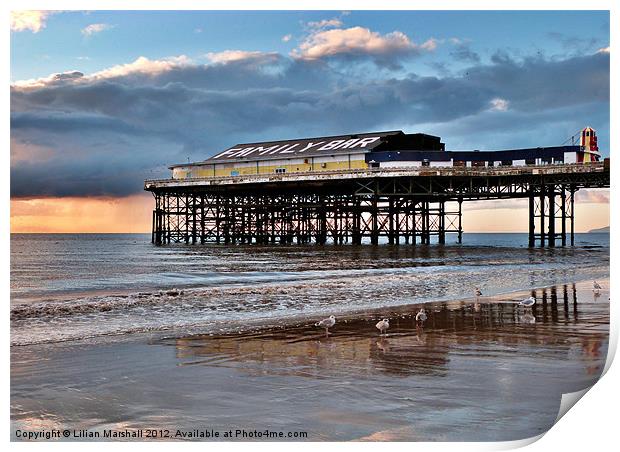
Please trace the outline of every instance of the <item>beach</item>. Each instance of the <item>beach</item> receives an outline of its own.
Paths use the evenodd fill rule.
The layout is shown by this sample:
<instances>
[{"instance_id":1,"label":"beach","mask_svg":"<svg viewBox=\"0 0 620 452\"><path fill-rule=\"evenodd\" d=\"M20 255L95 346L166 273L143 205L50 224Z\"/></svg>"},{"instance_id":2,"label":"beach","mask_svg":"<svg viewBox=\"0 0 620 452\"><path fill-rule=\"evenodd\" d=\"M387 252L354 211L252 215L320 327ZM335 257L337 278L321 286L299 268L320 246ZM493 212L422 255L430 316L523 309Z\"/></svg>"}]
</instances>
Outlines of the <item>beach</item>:
<instances>
[{"instance_id":1,"label":"beach","mask_svg":"<svg viewBox=\"0 0 620 452\"><path fill-rule=\"evenodd\" d=\"M414 321L421 303L351 311L339 316L329 336L313 324L322 317L294 318L235 332L188 335L163 331L11 347L11 428L14 441L25 431L71 431L70 435L57 440L145 440L131 436L152 429L157 440L266 440L268 432L281 432L283 437L270 440L303 441L500 441L527 438L547 431L555 421L562 394L581 390L594 384L602 372L607 354L609 326L609 280L602 279L603 290L594 293L591 279L475 299L471 296L453 300L424 303L429 318L422 326ZM383 317L392 319L387 334L382 337L374 324ZM533 294L538 301L532 310L517 307L518 301ZM105 432L116 432L121 437L105 438ZM231 431L233 438L225 438L223 433Z\"/></svg>"}]
</instances>

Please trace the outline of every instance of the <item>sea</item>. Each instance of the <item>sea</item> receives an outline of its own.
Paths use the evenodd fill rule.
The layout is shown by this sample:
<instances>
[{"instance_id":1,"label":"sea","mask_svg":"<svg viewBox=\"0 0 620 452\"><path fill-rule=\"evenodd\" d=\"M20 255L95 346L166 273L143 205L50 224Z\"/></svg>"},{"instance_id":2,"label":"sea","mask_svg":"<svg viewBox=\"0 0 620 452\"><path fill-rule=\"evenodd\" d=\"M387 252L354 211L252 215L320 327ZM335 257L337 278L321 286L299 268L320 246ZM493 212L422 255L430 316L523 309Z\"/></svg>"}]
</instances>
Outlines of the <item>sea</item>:
<instances>
[{"instance_id":1,"label":"sea","mask_svg":"<svg viewBox=\"0 0 620 452\"><path fill-rule=\"evenodd\" d=\"M188 335L234 333L323 318L328 315L343 315L374 308L454 300L472 297L476 286L487 296L609 277L609 234L575 234L575 247L527 248L527 234L464 233L461 245L450 235L447 245L327 245L323 246L191 245L153 246L149 234L11 234L11 346L21 346L113 337L124 337L147 332L160 332L169 337L183 337Z\"/></svg>"}]
</instances>

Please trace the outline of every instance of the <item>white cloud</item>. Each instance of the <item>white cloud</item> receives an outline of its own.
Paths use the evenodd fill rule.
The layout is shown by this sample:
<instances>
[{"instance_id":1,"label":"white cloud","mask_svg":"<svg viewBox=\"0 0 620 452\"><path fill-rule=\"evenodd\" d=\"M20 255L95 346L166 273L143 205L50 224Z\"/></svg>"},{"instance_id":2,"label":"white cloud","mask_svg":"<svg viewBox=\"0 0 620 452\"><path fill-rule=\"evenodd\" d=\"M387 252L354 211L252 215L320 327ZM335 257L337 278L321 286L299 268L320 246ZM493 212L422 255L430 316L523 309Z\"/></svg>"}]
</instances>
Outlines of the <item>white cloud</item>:
<instances>
[{"instance_id":1,"label":"white cloud","mask_svg":"<svg viewBox=\"0 0 620 452\"><path fill-rule=\"evenodd\" d=\"M101 23L93 23L95 24L90 24L81 30L81 33L85 36L91 36L93 35L109 29L114 28L114 26L109 24Z\"/></svg>"},{"instance_id":2,"label":"white cloud","mask_svg":"<svg viewBox=\"0 0 620 452\"><path fill-rule=\"evenodd\" d=\"M243 61L270 62L276 61L279 57L277 53L273 52L250 51L238 50L226 50L221 52L211 52L206 55L211 63L220 64Z\"/></svg>"},{"instance_id":3,"label":"white cloud","mask_svg":"<svg viewBox=\"0 0 620 452\"><path fill-rule=\"evenodd\" d=\"M143 56L130 63L113 66L95 73L85 75L77 71L69 71L53 74L47 77L15 81L11 86L24 91L41 88L50 85L69 82L86 84L98 80L119 78L133 75L156 76L177 69L192 67L204 67L209 66L197 63L185 55L182 55L153 60ZM222 52L208 53L206 56L212 64L223 64L239 62L246 62L253 65L258 65L278 62L280 58L279 54L275 52L245 51L239 50L227 50ZM76 57L80 59L90 59L87 57Z\"/></svg>"},{"instance_id":4,"label":"white cloud","mask_svg":"<svg viewBox=\"0 0 620 452\"><path fill-rule=\"evenodd\" d=\"M490 101L491 107L488 109L491 111L497 111L504 112L508 110L509 108L510 102L507 100L500 98L495 98Z\"/></svg>"},{"instance_id":5,"label":"white cloud","mask_svg":"<svg viewBox=\"0 0 620 452\"><path fill-rule=\"evenodd\" d=\"M433 51L437 48L438 42L435 38L430 38L419 46L419 48L428 51Z\"/></svg>"},{"instance_id":6,"label":"white cloud","mask_svg":"<svg viewBox=\"0 0 620 452\"><path fill-rule=\"evenodd\" d=\"M601 53L610 54L610 46L608 46L604 48L600 48L596 53Z\"/></svg>"},{"instance_id":7,"label":"white cloud","mask_svg":"<svg viewBox=\"0 0 620 452\"><path fill-rule=\"evenodd\" d=\"M314 60L339 55L352 54L378 56L399 53L415 52L420 50L431 51L435 49L438 42L432 38L420 45L416 44L410 40L406 34L396 31L384 35L359 26L353 28L322 30L314 32L305 38L298 48L291 52L291 56L299 59Z\"/></svg>"},{"instance_id":8,"label":"white cloud","mask_svg":"<svg viewBox=\"0 0 620 452\"><path fill-rule=\"evenodd\" d=\"M326 19L319 21L313 21L306 23L309 28L317 30L322 29L339 27L343 24L341 20L337 18L331 19Z\"/></svg>"},{"instance_id":9,"label":"white cloud","mask_svg":"<svg viewBox=\"0 0 620 452\"><path fill-rule=\"evenodd\" d=\"M576 192L575 196L575 200L580 203L606 204L609 204L610 200L610 194L609 189L584 189Z\"/></svg>"},{"instance_id":10,"label":"white cloud","mask_svg":"<svg viewBox=\"0 0 620 452\"><path fill-rule=\"evenodd\" d=\"M46 26L46 21L48 17L57 12L51 11L23 10L25 11L11 11L10 16L10 30L18 32L29 30L36 34Z\"/></svg>"},{"instance_id":11,"label":"white cloud","mask_svg":"<svg viewBox=\"0 0 620 452\"><path fill-rule=\"evenodd\" d=\"M145 75L156 75L171 70L175 68L187 66L191 64L191 59L184 55L157 60L151 60L145 57L141 56L131 63L121 65L117 65L107 69L95 73L88 77L91 81L93 79L112 78L121 77L137 73Z\"/></svg>"},{"instance_id":12,"label":"white cloud","mask_svg":"<svg viewBox=\"0 0 620 452\"><path fill-rule=\"evenodd\" d=\"M289 42L292 38L292 34L288 34L284 36L283 35L282 40L284 42Z\"/></svg>"}]
</instances>

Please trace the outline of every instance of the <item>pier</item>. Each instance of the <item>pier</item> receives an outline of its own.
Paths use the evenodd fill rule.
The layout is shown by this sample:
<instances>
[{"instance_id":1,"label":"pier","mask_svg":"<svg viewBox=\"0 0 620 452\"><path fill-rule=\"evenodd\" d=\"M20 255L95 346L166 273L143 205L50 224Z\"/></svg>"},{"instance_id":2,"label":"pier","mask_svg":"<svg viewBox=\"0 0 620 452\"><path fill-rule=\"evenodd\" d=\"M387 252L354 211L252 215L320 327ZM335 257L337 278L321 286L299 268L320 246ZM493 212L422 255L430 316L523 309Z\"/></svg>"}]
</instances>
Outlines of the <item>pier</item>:
<instances>
[{"instance_id":1,"label":"pier","mask_svg":"<svg viewBox=\"0 0 620 452\"><path fill-rule=\"evenodd\" d=\"M155 202L152 219L152 243L159 245L175 243L196 244L214 243L233 244L378 244L382 236L391 244L430 244L433 236L439 244L445 243L447 234L456 234L458 243L462 243L463 203L470 201L528 198L529 202L529 246L549 247L574 245L575 207L575 193L582 188L608 188L610 184L609 160L584 164L566 164L484 167L432 167L370 168L274 174L255 174L197 178L146 180L144 188L153 194Z\"/></svg>"}]
</instances>

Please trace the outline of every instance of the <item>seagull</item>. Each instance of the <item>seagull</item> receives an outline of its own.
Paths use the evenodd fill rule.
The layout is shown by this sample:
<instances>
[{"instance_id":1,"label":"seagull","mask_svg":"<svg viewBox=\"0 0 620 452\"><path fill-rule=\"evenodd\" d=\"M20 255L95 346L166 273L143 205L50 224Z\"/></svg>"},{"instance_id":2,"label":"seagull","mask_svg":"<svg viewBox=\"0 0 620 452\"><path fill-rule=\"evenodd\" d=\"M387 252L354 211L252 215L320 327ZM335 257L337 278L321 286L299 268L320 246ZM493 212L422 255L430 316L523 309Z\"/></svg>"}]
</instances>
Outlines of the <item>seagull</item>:
<instances>
[{"instance_id":1,"label":"seagull","mask_svg":"<svg viewBox=\"0 0 620 452\"><path fill-rule=\"evenodd\" d=\"M596 291L601 290L602 288L601 286L598 282L594 281L593 284L593 290Z\"/></svg>"},{"instance_id":2,"label":"seagull","mask_svg":"<svg viewBox=\"0 0 620 452\"><path fill-rule=\"evenodd\" d=\"M423 322L427 320L427 315L424 309L422 307L416 315L416 322Z\"/></svg>"},{"instance_id":3,"label":"seagull","mask_svg":"<svg viewBox=\"0 0 620 452\"><path fill-rule=\"evenodd\" d=\"M385 334L385 332L389 327L389 319L383 319L376 324L376 328L380 330L380 334Z\"/></svg>"},{"instance_id":4,"label":"seagull","mask_svg":"<svg viewBox=\"0 0 620 452\"><path fill-rule=\"evenodd\" d=\"M320 321L315 324L315 326L321 327L325 328L326 334L327 335L329 335L329 328L333 327L336 323L336 319L334 315L331 315L331 316Z\"/></svg>"},{"instance_id":5,"label":"seagull","mask_svg":"<svg viewBox=\"0 0 620 452\"><path fill-rule=\"evenodd\" d=\"M481 292L480 288L476 287L475 289L475 293L476 297L478 297L482 296L482 292Z\"/></svg>"},{"instance_id":6,"label":"seagull","mask_svg":"<svg viewBox=\"0 0 620 452\"><path fill-rule=\"evenodd\" d=\"M536 299L532 296L529 296L531 297L525 299L520 302L519 301L519 306L522 306L527 308L531 308L536 303Z\"/></svg>"}]
</instances>

